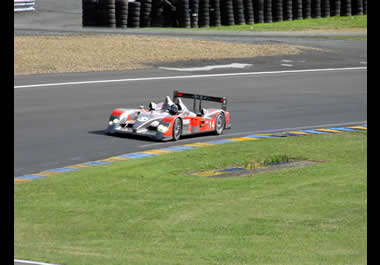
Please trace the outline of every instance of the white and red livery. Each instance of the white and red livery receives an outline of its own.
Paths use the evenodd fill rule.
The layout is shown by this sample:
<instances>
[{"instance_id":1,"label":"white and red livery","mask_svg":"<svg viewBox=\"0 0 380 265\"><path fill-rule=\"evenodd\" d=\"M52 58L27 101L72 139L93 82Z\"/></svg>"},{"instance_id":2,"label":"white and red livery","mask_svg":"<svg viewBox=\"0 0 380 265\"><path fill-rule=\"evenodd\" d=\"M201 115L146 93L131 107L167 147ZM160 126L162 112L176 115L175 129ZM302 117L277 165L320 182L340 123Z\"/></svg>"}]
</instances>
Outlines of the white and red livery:
<instances>
[{"instance_id":1,"label":"white and red livery","mask_svg":"<svg viewBox=\"0 0 380 265\"><path fill-rule=\"evenodd\" d=\"M135 109L119 108L115 109L110 116L106 130L108 134L127 134L147 136L157 140L178 140L182 136L202 133L213 132L218 135L223 133L224 129L231 127L230 114L227 110L227 97L215 97L174 91L173 96L173 101L168 95L163 102L158 104L150 102L148 110L143 107ZM206 109L202 107L202 101L218 102L222 104L222 109L212 108ZM191 112L180 98L193 99L193 108Z\"/></svg>"}]
</instances>

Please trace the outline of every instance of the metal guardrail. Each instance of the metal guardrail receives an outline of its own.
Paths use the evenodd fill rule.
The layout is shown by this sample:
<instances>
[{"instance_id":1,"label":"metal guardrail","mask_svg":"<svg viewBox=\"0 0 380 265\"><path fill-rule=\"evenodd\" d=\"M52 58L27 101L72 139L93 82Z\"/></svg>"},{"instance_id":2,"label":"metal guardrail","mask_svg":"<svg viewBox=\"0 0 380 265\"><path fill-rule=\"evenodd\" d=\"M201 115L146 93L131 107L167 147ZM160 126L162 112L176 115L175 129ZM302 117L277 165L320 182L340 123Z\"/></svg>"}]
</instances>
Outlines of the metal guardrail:
<instances>
[{"instance_id":1,"label":"metal guardrail","mask_svg":"<svg viewBox=\"0 0 380 265\"><path fill-rule=\"evenodd\" d=\"M35 10L34 5L35 7L35 0L14 0L14 10L15 12L22 11L33 11Z\"/></svg>"}]
</instances>

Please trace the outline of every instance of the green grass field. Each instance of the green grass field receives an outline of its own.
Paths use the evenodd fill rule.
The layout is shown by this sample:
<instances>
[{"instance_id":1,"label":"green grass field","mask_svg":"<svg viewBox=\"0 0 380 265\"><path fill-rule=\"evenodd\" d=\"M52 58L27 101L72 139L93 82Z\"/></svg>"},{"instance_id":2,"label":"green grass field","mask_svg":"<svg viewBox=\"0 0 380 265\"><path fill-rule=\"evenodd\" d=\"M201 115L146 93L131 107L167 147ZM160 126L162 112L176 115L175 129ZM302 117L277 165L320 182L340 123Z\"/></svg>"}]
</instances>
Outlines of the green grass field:
<instances>
[{"instance_id":1,"label":"green grass field","mask_svg":"<svg viewBox=\"0 0 380 265\"><path fill-rule=\"evenodd\" d=\"M317 18L298 20L287 21L267 23L260 23L252 25L244 25L224 26L205 28L200 28L203 29L223 30L242 31L298 31L321 30L329 30L333 31L346 30L350 29L352 30L367 29L367 15L356 15L354 16L344 16L324 18Z\"/></svg>"},{"instance_id":2,"label":"green grass field","mask_svg":"<svg viewBox=\"0 0 380 265\"><path fill-rule=\"evenodd\" d=\"M218 145L146 158L126 161L53 176L15 185L14 190L14 257L68 265L101 264L301 264L367 264L367 132L347 132L342 133L256 140ZM263 172L254 175L228 178L216 178L189 176L193 172L244 164L250 161L263 161L277 155L285 155L290 158L314 160L324 162L304 167Z\"/></svg>"}]
</instances>

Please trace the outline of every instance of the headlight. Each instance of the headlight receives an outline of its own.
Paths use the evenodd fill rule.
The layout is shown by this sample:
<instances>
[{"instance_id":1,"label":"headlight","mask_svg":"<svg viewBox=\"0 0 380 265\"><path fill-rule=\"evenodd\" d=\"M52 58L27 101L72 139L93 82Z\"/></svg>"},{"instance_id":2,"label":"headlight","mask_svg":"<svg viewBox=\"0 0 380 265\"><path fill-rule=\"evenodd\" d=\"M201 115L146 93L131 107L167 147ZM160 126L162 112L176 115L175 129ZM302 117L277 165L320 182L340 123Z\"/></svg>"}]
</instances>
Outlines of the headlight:
<instances>
[{"instance_id":1,"label":"headlight","mask_svg":"<svg viewBox=\"0 0 380 265\"><path fill-rule=\"evenodd\" d=\"M157 129L159 132L166 133L167 132L169 128L163 125L159 125Z\"/></svg>"},{"instance_id":2,"label":"headlight","mask_svg":"<svg viewBox=\"0 0 380 265\"><path fill-rule=\"evenodd\" d=\"M115 123L115 124L119 122L119 120L117 119L115 119L114 118L113 123Z\"/></svg>"},{"instance_id":3,"label":"headlight","mask_svg":"<svg viewBox=\"0 0 380 265\"><path fill-rule=\"evenodd\" d=\"M109 124L110 126L113 125L113 121L109 121Z\"/></svg>"},{"instance_id":4,"label":"headlight","mask_svg":"<svg viewBox=\"0 0 380 265\"><path fill-rule=\"evenodd\" d=\"M159 125L159 121L153 121L150 125L150 126L155 127L157 127Z\"/></svg>"}]
</instances>

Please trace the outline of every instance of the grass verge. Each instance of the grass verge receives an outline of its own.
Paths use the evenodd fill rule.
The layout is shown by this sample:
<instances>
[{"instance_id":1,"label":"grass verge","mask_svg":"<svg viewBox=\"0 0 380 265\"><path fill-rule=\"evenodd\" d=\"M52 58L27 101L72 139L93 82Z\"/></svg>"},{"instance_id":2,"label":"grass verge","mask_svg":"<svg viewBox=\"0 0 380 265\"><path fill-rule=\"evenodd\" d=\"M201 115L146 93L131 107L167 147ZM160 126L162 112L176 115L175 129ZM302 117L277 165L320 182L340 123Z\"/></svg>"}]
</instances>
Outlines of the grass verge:
<instances>
[{"instance_id":1,"label":"grass verge","mask_svg":"<svg viewBox=\"0 0 380 265\"><path fill-rule=\"evenodd\" d=\"M58 175L15 185L14 194L14 258L36 260L61 264L232 264L366 264L367 184L367 132L350 133L317 135L246 141L241 143L230 143L141 159L130 160ZM242 164L246 161L261 161L281 154L311 160L323 160L328 162L304 167L259 173L254 175L231 178L213 178L189 176L188 173Z\"/></svg>"},{"instance_id":2,"label":"grass verge","mask_svg":"<svg viewBox=\"0 0 380 265\"><path fill-rule=\"evenodd\" d=\"M324 18L317 18L308 19L287 21L267 23L260 23L252 25L241 25L227 26L211 27L208 29L219 30L244 31L344 31L349 31L358 32L362 31L367 30L367 15L357 15L355 16L344 16Z\"/></svg>"}]
</instances>

